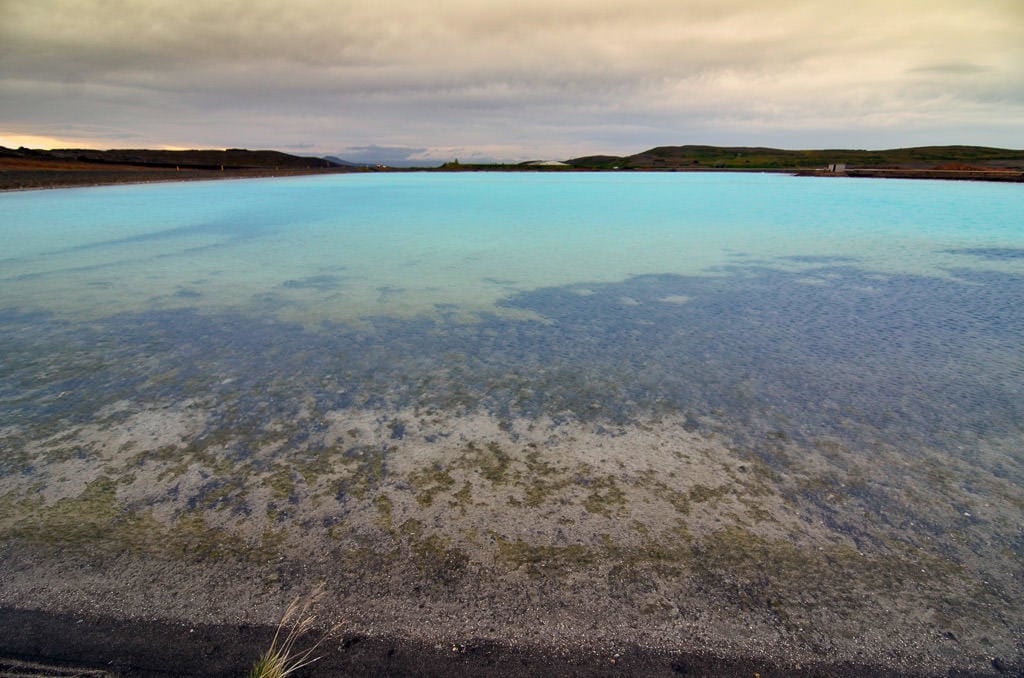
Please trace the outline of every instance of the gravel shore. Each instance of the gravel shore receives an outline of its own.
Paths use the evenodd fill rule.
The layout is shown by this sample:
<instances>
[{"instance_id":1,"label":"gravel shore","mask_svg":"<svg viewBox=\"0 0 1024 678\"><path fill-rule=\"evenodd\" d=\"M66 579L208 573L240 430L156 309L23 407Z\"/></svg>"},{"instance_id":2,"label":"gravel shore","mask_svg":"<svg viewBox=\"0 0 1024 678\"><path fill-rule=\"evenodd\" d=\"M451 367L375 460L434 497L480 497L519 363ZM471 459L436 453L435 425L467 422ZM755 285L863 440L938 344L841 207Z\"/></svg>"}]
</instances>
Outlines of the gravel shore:
<instances>
[{"instance_id":1,"label":"gravel shore","mask_svg":"<svg viewBox=\"0 0 1024 678\"><path fill-rule=\"evenodd\" d=\"M211 414L193 400L159 409L136 410L126 402L103 411L94 423L20 441L25 454L44 472L33 490L15 475L1 478L0 602L11 615L36 610L58 627L65 615L97 620L72 626L93 635L82 648L139 641L135 630L200 626L238 649L232 662L251 655L291 599L325 583L327 593L318 611L325 624L339 623L346 638L367 639L372 663L409 662L389 675L473 674L542 671L554 658L579 676L635 662L635 674L671 674L673 663L743 676L751 668L765 675L824 665L827 675L886 674L1000 673L995 667L1015 667L1020 658L1020 578L995 554L964 549L952 560L939 548L908 548L895 541L921 537L914 520L964 521L918 501L898 522L868 512L849 481L806 492L834 472L827 448L807 450L790 441L775 441L776 453L792 459L784 476L716 434L697 432L687 421L670 417L610 429L601 425L407 411L340 411L319 417L317 452L275 457L281 442L271 434L244 464L228 464L228 440L194 444ZM985 530L1013 525L1016 500L1006 495L1005 506L990 500ZM937 455L921 464L931 472L968 474L970 469ZM848 478L901 462L880 452ZM38 652L7 645L6 654L63 657L40 639ZM166 654L165 633L154 631L147 652ZM343 642L322 666L352 661ZM919 489L910 470L900 490L914 496Z\"/></svg>"}]
</instances>

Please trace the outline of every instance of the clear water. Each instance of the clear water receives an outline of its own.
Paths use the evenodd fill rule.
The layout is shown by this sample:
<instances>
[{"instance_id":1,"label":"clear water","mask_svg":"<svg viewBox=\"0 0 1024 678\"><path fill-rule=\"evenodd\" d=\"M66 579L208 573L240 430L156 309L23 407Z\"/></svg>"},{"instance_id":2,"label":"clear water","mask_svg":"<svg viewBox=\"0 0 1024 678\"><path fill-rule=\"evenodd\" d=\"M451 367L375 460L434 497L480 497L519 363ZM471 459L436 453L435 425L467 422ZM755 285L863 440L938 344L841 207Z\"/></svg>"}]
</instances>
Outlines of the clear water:
<instances>
[{"instance_id":1,"label":"clear water","mask_svg":"<svg viewBox=\"0 0 1024 678\"><path fill-rule=\"evenodd\" d=\"M502 414L600 416L626 420L657 405L690 415L726 412L742 436L753 421L806 434L840 433L836 412L850 409L871 434L894 440L954 441L967 431L1018 432L1024 417L1024 311L1024 197L1019 186L984 183L801 178L769 174L437 174L415 173L123 186L0 195L0 309L8 342L62 341L65 335L81 343L114 341L123 358L105 373L80 375L98 404L122 396L135 360L158 360L165 366L201 359L230 364L235 384L274 383L281 375L313 393L320 372L353 374L340 405L390 402L393 406L445 402L445 388L394 391L394 385L447 371L444 356L457 354L469 362L452 390L469 392L471 405ZM517 374L534 396L524 402L487 389L495 374ZM7 361L6 397L41 415L47 408L11 387L26 366ZM304 356L302 365L266 362L286 346ZM584 379L537 383L536 366ZM159 396L188 397L188 388L171 382ZM156 337L168 342L155 355L150 347ZM355 357L347 346L373 346ZM195 334L215 339L196 347Z\"/></svg>"},{"instance_id":2,"label":"clear water","mask_svg":"<svg viewBox=\"0 0 1024 678\"><path fill-rule=\"evenodd\" d=\"M2 196L0 226L0 308L49 311L79 317L162 308L232 309L259 316L276 306L276 314L310 324L385 315L408 317L431 312L439 305L454 305L468 313L491 310L511 292L568 284L617 282L642 274L709 275L731 265L759 263L787 271L815 266L830 256L865 271L946 276L954 269L1020 272L1020 258L966 256L955 251L970 248L1012 249L1022 247L1020 187L1007 185L796 178L778 175L692 174L459 174L386 174L217 183L169 184L18 193Z\"/></svg>"},{"instance_id":3,"label":"clear water","mask_svg":"<svg viewBox=\"0 0 1024 678\"><path fill-rule=\"evenodd\" d=\"M405 440L411 420L389 421L383 413L483 414L501 422L513 446L526 421L577 424L610 440L660 416L718 440L740 459L728 468L766 468L757 497L779 496L808 535L816 525L857 553L899 564L888 582L923 573L921 553L970 575L948 586L925 573L907 602L906 629L939 609L950 620L970 613L974 631L929 626L925 646L952 635L977 648L1012 648L1021 626L1019 565L1024 554L1019 518L1024 488L1024 190L1007 184L793 177L768 174L418 174L410 173L107 187L0 194L0 538L54 541L63 549L47 563L73 558L86 536L140 549L128 515L161 509L170 527L160 540L196 542L194 511L211 530L286 530L318 544L338 568L348 538L358 552L375 539L415 556L432 543L380 530L379 499L438 529L437 538L484 564L498 562L467 534L507 531L507 488L476 496L481 515L461 513L465 534L432 517L411 490L441 472L430 449L474 432L472 427ZM628 488L648 507L667 496L641 475L588 479L604 458L536 482L568 494L516 519L527 526L561 508L570 544L589 543L612 560L632 551L608 548L607 536L637 541L627 521L601 523L601 505L576 506L595 486ZM879 585L873 559L859 596L842 596L855 569L833 569L836 618L872 620L880 613L848 601L873 601ZM386 439L345 449L327 441L329 422L372 412ZM753 582L795 615L805 613L798 572L763 584L760 555ZM470 478L475 492L497 487L493 466ZM407 562L387 556L352 571L373 571ZM450 479L436 491L457 506L459 485ZM524 532L516 537L550 550L564 545ZM686 581L668 578L660 586L687 598ZM650 520L650 535L674 525L674 518ZM522 477L548 467L517 459ZM395 459L397 440L414 445L408 459ZM721 535L753 529L749 516ZM73 527L91 510L90 533ZM699 591L716 591L721 582L711 576ZM684 472L671 481L689 491ZM682 633L666 619L669 639ZM754 486L732 475L743 492Z\"/></svg>"}]
</instances>

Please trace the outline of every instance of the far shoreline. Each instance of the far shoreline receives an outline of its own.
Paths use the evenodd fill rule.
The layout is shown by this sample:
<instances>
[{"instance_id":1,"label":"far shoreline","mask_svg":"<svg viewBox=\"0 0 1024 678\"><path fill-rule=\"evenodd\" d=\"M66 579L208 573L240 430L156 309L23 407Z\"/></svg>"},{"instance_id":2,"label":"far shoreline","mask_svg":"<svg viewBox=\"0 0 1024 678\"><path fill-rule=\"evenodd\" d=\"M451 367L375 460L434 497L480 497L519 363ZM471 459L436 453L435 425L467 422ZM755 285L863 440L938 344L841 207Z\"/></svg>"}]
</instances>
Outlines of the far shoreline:
<instances>
[{"instance_id":1,"label":"far shoreline","mask_svg":"<svg viewBox=\"0 0 1024 678\"><path fill-rule=\"evenodd\" d=\"M753 147L683 146L661 146L628 156L594 155L564 160L534 160L519 162L459 162L458 158L432 166L412 167L350 162L334 156L317 157L293 155L274 150L253 150L241 148L177 150L143 149L11 149L0 146L0 190L24 190L157 182L359 173L455 172L552 172L706 172L771 173L823 177L927 179L1024 183L1024 150L963 146L936 146L871 151L851 149L793 150Z\"/></svg>"},{"instance_id":2,"label":"far shoreline","mask_svg":"<svg viewBox=\"0 0 1024 678\"><path fill-rule=\"evenodd\" d=\"M94 173L90 171L66 170L38 171L26 181L15 176L7 177L11 173L0 170L0 193L57 189L86 188L120 185L138 185L164 183L184 183L200 181L218 181L244 179L283 178L299 176L338 174L351 174L351 170L339 168L328 170L321 169L264 171L260 170L227 170L223 171L195 170L177 171L169 170L139 171L135 170L119 171L106 170Z\"/></svg>"}]
</instances>

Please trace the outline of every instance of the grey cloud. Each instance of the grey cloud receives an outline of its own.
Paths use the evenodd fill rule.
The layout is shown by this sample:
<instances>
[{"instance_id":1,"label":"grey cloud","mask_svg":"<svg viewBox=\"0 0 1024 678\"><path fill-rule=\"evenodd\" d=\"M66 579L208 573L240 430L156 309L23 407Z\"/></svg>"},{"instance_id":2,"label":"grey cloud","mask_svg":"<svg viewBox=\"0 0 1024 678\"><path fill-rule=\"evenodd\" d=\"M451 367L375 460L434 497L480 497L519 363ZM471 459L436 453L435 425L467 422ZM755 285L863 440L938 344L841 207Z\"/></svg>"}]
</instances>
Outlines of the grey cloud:
<instances>
[{"instance_id":1,"label":"grey cloud","mask_svg":"<svg viewBox=\"0 0 1024 678\"><path fill-rule=\"evenodd\" d=\"M950 62L917 67L909 70L912 73L921 73L945 75L973 75L990 71L989 67L967 62Z\"/></svg>"},{"instance_id":2,"label":"grey cloud","mask_svg":"<svg viewBox=\"0 0 1024 678\"><path fill-rule=\"evenodd\" d=\"M1004 120L1020 119L1014 64L1024 59L1018 36L1019 3L998 1L910 0L900 3L870 0L838 6L810 0L762 1L603 0L435 1L405 0L375 3L316 0L271 1L129 0L3 0L6 14L0 25L0 118L27 131L73 123L117 126L129 133L174 143L282 147L309 142L322 151L357 146L395 153L468 144L516 144L533 157L556 143L569 152L591 142L593 152L639 150L646 142L673 143L733 135L754 141L788 131L795 124L836 137L878 115L920 120L936 97L944 98L949 129L962 129L983 110ZM972 58L949 61L951 44ZM979 135L998 128L978 125Z\"/></svg>"},{"instance_id":3,"label":"grey cloud","mask_svg":"<svg viewBox=\"0 0 1024 678\"><path fill-rule=\"evenodd\" d=\"M436 86L528 77L544 81L622 80L650 74L689 75L708 68L737 67L752 59L763 65L806 56L826 37L834 50L840 47L843 33L827 25L790 31L783 43L766 26L810 23L799 11L803 3L762 7L739 2L691 3L653 1L626 3L601 1L552 3L533 0L519 3L397 2L380 7L336 2L177 2L33 3L22 1L0 33L15 54L4 57L8 72L93 78L112 77L129 84L146 79L148 73L176 75L186 86L189 77L214 78L220 86L244 86L260 79L267 71L288 70L309 86L400 87L416 81Z\"/></svg>"},{"instance_id":4,"label":"grey cloud","mask_svg":"<svg viewBox=\"0 0 1024 678\"><path fill-rule=\"evenodd\" d=\"M393 166L437 166L438 162L432 160L428 161L418 160L414 157L427 152L428 148L423 148L369 145L349 147L335 154L346 161L359 164L381 164Z\"/></svg>"}]
</instances>

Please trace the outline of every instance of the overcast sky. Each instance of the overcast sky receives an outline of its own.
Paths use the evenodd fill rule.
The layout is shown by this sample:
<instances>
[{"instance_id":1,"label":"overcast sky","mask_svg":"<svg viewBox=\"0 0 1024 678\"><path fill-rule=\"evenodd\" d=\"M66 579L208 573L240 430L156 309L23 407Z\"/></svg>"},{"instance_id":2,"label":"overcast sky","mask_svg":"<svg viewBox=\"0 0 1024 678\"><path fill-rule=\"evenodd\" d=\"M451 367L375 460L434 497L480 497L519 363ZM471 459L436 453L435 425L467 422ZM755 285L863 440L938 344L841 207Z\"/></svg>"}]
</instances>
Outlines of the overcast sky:
<instances>
[{"instance_id":1,"label":"overcast sky","mask_svg":"<svg viewBox=\"0 0 1024 678\"><path fill-rule=\"evenodd\" d=\"M1024 148L1024 0L359 0L0 0L0 145L43 147L247 147L402 164L413 161L562 159L595 153L630 154L655 146L693 144L871 148L942 144L968 144Z\"/></svg>"}]
</instances>

